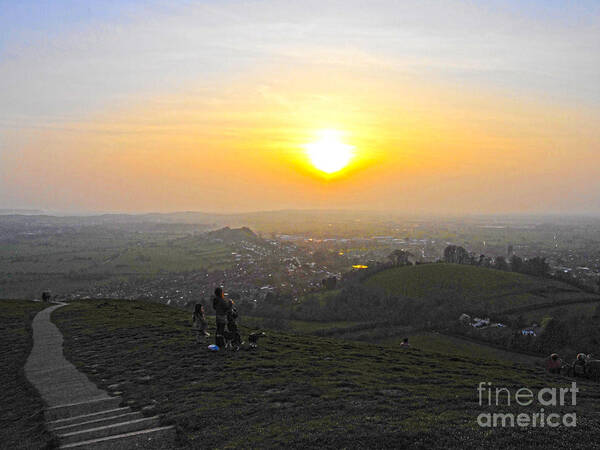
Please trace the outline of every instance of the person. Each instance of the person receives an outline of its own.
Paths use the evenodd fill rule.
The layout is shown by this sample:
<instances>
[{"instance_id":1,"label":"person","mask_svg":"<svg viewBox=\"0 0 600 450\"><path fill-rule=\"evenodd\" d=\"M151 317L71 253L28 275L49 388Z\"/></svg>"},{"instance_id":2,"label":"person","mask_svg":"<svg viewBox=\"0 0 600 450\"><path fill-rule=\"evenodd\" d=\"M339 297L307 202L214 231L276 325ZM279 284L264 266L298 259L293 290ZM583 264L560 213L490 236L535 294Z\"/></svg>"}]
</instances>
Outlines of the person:
<instances>
[{"instance_id":1,"label":"person","mask_svg":"<svg viewBox=\"0 0 600 450\"><path fill-rule=\"evenodd\" d=\"M213 305L216 315L216 322L215 345L220 349L225 347L224 333L227 322L227 317L228 313L231 308L231 303L225 299L222 287L217 287L214 292L213 301Z\"/></svg>"},{"instance_id":2,"label":"person","mask_svg":"<svg viewBox=\"0 0 600 450\"><path fill-rule=\"evenodd\" d=\"M197 303L194 308L193 317L193 323L192 328L196 333L196 339L199 343L203 338L211 336L210 335L207 330L208 324L205 315L204 307L201 303Z\"/></svg>"},{"instance_id":3,"label":"person","mask_svg":"<svg viewBox=\"0 0 600 450\"><path fill-rule=\"evenodd\" d=\"M406 336L402 341L400 345L400 347L401 347L405 348L410 347L409 340Z\"/></svg>"},{"instance_id":4,"label":"person","mask_svg":"<svg viewBox=\"0 0 600 450\"><path fill-rule=\"evenodd\" d=\"M582 353L579 353L576 360L575 361L572 366L573 374L576 377L581 376L585 376L586 372L586 355Z\"/></svg>"},{"instance_id":5,"label":"person","mask_svg":"<svg viewBox=\"0 0 600 450\"><path fill-rule=\"evenodd\" d=\"M547 358L546 363L546 369L549 373L556 374L560 374L562 365L562 360L560 359L558 354L554 353Z\"/></svg>"},{"instance_id":6,"label":"person","mask_svg":"<svg viewBox=\"0 0 600 450\"><path fill-rule=\"evenodd\" d=\"M51 296L50 292L46 291L45 290L42 294L42 300L45 302L50 302L51 298Z\"/></svg>"},{"instance_id":7,"label":"person","mask_svg":"<svg viewBox=\"0 0 600 450\"><path fill-rule=\"evenodd\" d=\"M231 341L232 348L237 351L242 344L241 337L237 326L237 322L238 314L237 309L233 300L229 300L230 306L227 315L227 329L231 336L232 336Z\"/></svg>"}]
</instances>

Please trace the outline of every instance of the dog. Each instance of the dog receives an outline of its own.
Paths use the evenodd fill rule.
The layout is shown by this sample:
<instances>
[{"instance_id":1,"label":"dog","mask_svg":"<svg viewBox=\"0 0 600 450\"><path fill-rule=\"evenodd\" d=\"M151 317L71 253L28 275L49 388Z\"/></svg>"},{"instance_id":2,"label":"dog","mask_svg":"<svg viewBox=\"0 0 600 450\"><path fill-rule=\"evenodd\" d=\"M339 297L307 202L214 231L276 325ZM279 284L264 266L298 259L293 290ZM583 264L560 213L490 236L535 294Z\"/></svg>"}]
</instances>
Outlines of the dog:
<instances>
[{"instance_id":1,"label":"dog","mask_svg":"<svg viewBox=\"0 0 600 450\"><path fill-rule=\"evenodd\" d=\"M248 340L250 348L251 349L256 349L258 345L258 340L262 337L266 336L267 335L263 332L254 332L249 335Z\"/></svg>"},{"instance_id":2,"label":"dog","mask_svg":"<svg viewBox=\"0 0 600 450\"><path fill-rule=\"evenodd\" d=\"M225 343L225 349L238 351L243 344L240 334L237 332L232 332L225 329L223 336Z\"/></svg>"}]
</instances>

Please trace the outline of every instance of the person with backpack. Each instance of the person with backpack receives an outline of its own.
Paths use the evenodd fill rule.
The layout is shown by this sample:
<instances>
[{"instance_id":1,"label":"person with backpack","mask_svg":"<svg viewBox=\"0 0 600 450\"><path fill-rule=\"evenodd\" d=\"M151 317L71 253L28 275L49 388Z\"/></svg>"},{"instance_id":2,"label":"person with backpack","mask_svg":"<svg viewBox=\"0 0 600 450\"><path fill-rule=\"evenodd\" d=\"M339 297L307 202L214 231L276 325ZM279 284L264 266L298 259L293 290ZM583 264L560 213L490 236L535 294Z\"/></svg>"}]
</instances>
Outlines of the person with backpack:
<instances>
[{"instance_id":1,"label":"person with backpack","mask_svg":"<svg viewBox=\"0 0 600 450\"><path fill-rule=\"evenodd\" d=\"M549 373L556 374L560 374L563 363L558 354L554 353L547 358L545 363L546 367L546 369Z\"/></svg>"},{"instance_id":2,"label":"person with backpack","mask_svg":"<svg viewBox=\"0 0 600 450\"><path fill-rule=\"evenodd\" d=\"M586 375L586 355L583 353L579 353L575 361L572 365L572 370L574 377L585 377Z\"/></svg>"},{"instance_id":3,"label":"person with backpack","mask_svg":"<svg viewBox=\"0 0 600 450\"><path fill-rule=\"evenodd\" d=\"M196 334L196 341L201 342L205 338L210 336L210 333L207 331L208 325L205 315L204 307L201 303L197 303L194 308L192 329Z\"/></svg>"},{"instance_id":4,"label":"person with backpack","mask_svg":"<svg viewBox=\"0 0 600 450\"><path fill-rule=\"evenodd\" d=\"M227 322L227 317L232 305L229 301L225 299L222 287L217 287L214 292L213 301L213 305L216 315L216 322L215 345L220 349L224 349L225 345L224 333Z\"/></svg>"}]
</instances>

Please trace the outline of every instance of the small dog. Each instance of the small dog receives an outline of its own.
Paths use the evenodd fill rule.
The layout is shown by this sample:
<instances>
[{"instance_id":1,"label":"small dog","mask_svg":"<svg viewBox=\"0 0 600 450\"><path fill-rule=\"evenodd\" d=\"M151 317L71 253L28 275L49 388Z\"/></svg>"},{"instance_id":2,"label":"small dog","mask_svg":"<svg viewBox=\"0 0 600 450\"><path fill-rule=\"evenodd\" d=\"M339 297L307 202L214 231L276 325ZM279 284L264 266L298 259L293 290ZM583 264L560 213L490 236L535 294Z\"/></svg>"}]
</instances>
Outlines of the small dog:
<instances>
[{"instance_id":1,"label":"small dog","mask_svg":"<svg viewBox=\"0 0 600 450\"><path fill-rule=\"evenodd\" d=\"M225 343L225 349L233 350L237 351L244 342L241 342L241 338L239 333L226 330L223 334L223 336Z\"/></svg>"},{"instance_id":2,"label":"small dog","mask_svg":"<svg viewBox=\"0 0 600 450\"><path fill-rule=\"evenodd\" d=\"M256 349L258 345L258 339L267 335L263 332L254 332L249 335L249 336L248 340L250 348L251 349Z\"/></svg>"}]
</instances>

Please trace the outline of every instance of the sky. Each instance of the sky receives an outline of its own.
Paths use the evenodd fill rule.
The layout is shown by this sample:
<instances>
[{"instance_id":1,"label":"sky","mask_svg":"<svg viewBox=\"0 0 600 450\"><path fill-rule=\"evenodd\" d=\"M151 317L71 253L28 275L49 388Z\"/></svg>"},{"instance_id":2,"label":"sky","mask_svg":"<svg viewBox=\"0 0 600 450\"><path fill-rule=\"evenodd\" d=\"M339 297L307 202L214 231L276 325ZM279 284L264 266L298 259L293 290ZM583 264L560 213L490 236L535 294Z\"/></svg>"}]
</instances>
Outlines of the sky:
<instances>
[{"instance_id":1,"label":"sky","mask_svg":"<svg viewBox=\"0 0 600 450\"><path fill-rule=\"evenodd\" d=\"M42 1L0 1L0 208L28 208L67 212L108 212L189 211L234 212L283 209L369 209L411 213L600 213L600 1L299 1ZM354 153L348 167L328 175L313 167L306 150L324 130L333 130Z\"/></svg>"}]
</instances>

